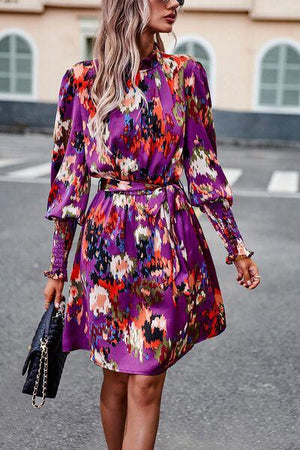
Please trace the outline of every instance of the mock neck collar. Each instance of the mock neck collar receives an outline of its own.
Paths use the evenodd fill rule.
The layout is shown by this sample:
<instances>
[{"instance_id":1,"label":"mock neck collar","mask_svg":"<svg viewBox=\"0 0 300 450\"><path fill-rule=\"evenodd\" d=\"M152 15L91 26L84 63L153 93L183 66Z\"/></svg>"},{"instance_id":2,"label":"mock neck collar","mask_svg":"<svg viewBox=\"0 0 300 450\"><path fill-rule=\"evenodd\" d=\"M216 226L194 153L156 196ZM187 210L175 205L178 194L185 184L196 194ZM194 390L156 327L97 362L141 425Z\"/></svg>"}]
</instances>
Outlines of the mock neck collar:
<instances>
[{"instance_id":1,"label":"mock neck collar","mask_svg":"<svg viewBox=\"0 0 300 450\"><path fill-rule=\"evenodd\" d=\"M163 57L157 43L154 40L154 44L151 52L145 57L140 60L139 71L146 71L156 66L163 61ZM94 70L98 69L99 59L94 59L93 62Z\"/></svg>"},{"instance_id":2,"label":"mock neck collar","mask_svg":"<svg viewBox=\"0 0 300 450\"><path fill-rule=\"evenodd\" d=\"M152 51L145 57L140 60L140 63L139 70L147 70L151 69L157 65L159 64L161 57L161 53L158 46L157 42L154 41L154 43Z\"/></svg>"}]
</instances>

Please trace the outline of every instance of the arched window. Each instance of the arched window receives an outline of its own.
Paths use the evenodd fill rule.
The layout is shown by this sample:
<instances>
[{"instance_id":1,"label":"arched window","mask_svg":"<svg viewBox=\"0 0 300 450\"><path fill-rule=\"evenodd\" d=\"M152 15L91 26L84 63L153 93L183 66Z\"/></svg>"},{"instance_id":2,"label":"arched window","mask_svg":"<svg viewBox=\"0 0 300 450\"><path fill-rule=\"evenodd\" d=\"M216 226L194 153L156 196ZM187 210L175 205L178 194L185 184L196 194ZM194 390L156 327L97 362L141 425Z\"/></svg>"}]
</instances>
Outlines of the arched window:
<instances>
[{"instance_id":1,"label":"arched window","mask_svg":"<svg viewBox=\"0 0 300 450\"><path fill-rule=\"evenodd\" d=\"M209 79L211 75L211 59L209 54L206 48L195 40L189 39L178 44L175 49L174 53L179 54L186 54L195 57L198 61L202 63L206 71Z\"/></svg>"},{"instance_id":2,"label":"arched window","mask_svg":"<svg viewBox=\"0 0 300 450\"><path fill-rule=\"evenodd\" d=\"M94 43L97 36L98 26L99 28L99 22L95 19L81 19L80 22L80 53L82 60L87 60L92 59L92 52Z\"/></svg>"},{"instance_id":3,"label":"arched window","mask_svg":"<svg viewBox=\"0 0 300 450\"><path fill-rule=\"evenodd\" d=\"M33 93L33 54L31 46L27 40L22 36L21 36L16 33L10 33L1 38L0 39L0 94L10 94L27 95L31 96Z\"/></svg>"},{"instance_id":4,"label":"arched window","mask_svg":"<svg viewBox=\"0 0 300 450\"><path fill-rule=\"evenodd\" d=\"M258 106L268 106L281 108L300 107L300 54L299 50L290 44L283 43L274 45L266 51L261 60L259 75Z\"/></svg>"}]
</instances>

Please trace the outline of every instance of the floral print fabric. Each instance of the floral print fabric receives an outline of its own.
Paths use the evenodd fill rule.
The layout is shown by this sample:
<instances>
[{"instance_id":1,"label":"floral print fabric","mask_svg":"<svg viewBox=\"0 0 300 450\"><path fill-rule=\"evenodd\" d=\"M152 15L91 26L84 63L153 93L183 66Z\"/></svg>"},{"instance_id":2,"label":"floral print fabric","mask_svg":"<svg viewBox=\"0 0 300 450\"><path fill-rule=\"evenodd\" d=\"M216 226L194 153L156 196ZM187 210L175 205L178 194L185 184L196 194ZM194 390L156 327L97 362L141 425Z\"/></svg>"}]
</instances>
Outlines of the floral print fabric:
<instances>
[{"instance_id":1,"label":"floral print fabric","mask_svg":"<svg viewBox=\"0 0 300 450\"><path fill-rule=\"evenodd\" d=\"M206 73L201 63L187 55L171 55L161 51L155 45L150 55L142 60L136 81L147 97L149 109L143 106L141 97L128 79L124 101L108 115L105 147L101 156L89 129L89 120L95 113L90 93L95 74L95 61L81 61L65 72L61 82L54 132L54 146L52 152L51 184L45 217L55 221L50 270L43 272L47 276L60 276L67 281L67 260L77 224L82 225L71 272L63 338L63 350L87 349L90 353L90 360L100 366L113 370L130 373L157 374L171 366L197 343L222 333L226 327L224 304L208 245L193 207L198 206L208 216L227 249L226 263L230 264L238 254L253 254L245 246L232 213L232 191L218 161L210 95ZM99 178L99 188L87 209L91 177ZM184 170L188 184L188 197L179 179Z\"/></svg>"},{"instance_id":2,"label":"floral print fabric","mask_svg":"<svg viewBox=\"0 0 300 450\"><path fill-rule=\"evenodd\" d=\"M45 271L44 270L44 275L50 277L54 279L61 279L64 281L68 281L67 267L69 252L70 252L76 229L77 222L73 219L68 218L66 219L59 219L55 218L54 223L53 240L51 257L50 262L50 269Z\"/></svg>"}]
</instances>

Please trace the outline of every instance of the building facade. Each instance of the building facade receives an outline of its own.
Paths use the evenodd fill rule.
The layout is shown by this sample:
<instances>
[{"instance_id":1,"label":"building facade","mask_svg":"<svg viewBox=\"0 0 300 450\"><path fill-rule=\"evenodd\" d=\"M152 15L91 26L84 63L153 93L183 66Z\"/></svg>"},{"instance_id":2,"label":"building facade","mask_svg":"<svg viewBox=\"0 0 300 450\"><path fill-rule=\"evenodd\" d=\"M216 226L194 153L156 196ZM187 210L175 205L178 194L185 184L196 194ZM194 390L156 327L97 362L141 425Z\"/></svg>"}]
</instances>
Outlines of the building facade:
<instances>
[{"instance_id":1,"label":"building facade","mask_svg":"<svg viewBox=\"0 0 300 450\"><path fill-rule=\"evenodd\" d=\"M173 28L178 39L176 45L171 35L162 35L167 52L191 54L201 61L207 70L218 129L218 134L250 138L268 138L300 140L300 2L292 0L187 0ZM57 100L59 84L64 71L78 61L90 58L93 40L97 32L100 20L98 0L0 0L0 111L16 109L15 104L22 108L30 104L35 108L42 104L54 104Z\"/></svg>"}]
</instances>

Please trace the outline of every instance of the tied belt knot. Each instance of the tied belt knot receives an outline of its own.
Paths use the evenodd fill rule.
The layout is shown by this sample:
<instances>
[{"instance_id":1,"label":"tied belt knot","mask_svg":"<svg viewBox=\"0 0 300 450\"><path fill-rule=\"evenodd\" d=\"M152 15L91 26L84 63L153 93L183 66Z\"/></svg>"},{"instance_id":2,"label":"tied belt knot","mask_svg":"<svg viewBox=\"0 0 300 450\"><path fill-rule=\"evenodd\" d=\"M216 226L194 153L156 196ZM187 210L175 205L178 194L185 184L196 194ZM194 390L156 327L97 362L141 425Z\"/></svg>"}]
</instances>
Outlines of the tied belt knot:
<instances>
[{"instance_id":1,"label":"tied belt knot","mask_svg":"<svg viewBox=\"0 0 300 450\"><path fill-rule=\"evenodd\" d=\"M184 188L180 180L176 180L163 184L157 184L140 181L121 180L112 178L100 178L98 185L98 190L105 190L118 193L122 193L132 195L150 195L147 201L143 206L144 212L150 216L157 217L159 212L159 217L166 220L167 228L162 231L167 233L172 255L171 260L167 258L167 264L162 269L162 274L158 276L153 275L153 279L156 279L161 288L165 289L174 281L181 269L185 261L181 252L175 218L176 212L186 208L187 199L184 190ZM141 274L145 276L142 270L144 267L144 262L139 259L138 263Z\"/></svg>"}]
</instances>

